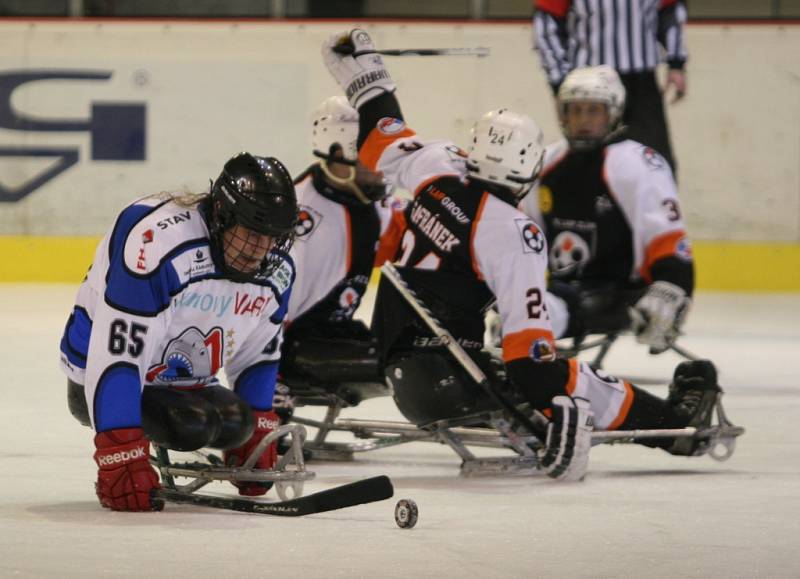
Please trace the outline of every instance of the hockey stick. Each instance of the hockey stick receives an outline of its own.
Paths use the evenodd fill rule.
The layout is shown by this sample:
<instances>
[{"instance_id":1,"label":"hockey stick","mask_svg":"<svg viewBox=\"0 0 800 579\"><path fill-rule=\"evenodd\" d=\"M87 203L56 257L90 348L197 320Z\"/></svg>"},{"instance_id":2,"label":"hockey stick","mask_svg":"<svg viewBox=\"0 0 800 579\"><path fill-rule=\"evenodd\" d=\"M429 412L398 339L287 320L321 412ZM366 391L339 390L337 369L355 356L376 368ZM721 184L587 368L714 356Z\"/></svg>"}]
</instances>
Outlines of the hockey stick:
<instances>
[{"instance_id":1,"label":"hockey stick","mask_svg":"<svg viewBox=\"0 0 800 579\"><path fill-rule=\"evenodd\" d=\"M290 500L268 503L251 500L191 494L169 489L157 489L151 492L152 499L176 503L184 503L206 507L250 513L291 517L310 515L378 501L390 498L394 495L392 483L387 476L383 475L358 481Z\"/></svg>"},{"instance_id":2,"label":"hockey stick","mask_svg":"<svg viewBox=\"0 0 800 579\"><path fill-rule=\"evenodd\" d=\"M370 52L386 56L473 56L482 58L490 55L490 48L486 47L465 47L461 48L438 48L404 49L387 49L371 51ZM352 46L348 44L334 46L334 51L341 54L354 54L354 50Z\"/></svg>"},{"instance_id":3,"label":"hockey stick","mask_svg":"<svg viewBox=\"0 0 800 579\"><path fill-rule=\"evenodd\" d=\"M476 383L497 403L504 408L533 434L545 441L546 433L542 428L537 426L510 401L494 390L486 375L482 370L450 333L445 329L428 308L424 306L415 293L407 284L395 267L391 263L387 263L382 266L381 271L404 299L420 317L423 321Z\"/></svg>"}]
</instances>

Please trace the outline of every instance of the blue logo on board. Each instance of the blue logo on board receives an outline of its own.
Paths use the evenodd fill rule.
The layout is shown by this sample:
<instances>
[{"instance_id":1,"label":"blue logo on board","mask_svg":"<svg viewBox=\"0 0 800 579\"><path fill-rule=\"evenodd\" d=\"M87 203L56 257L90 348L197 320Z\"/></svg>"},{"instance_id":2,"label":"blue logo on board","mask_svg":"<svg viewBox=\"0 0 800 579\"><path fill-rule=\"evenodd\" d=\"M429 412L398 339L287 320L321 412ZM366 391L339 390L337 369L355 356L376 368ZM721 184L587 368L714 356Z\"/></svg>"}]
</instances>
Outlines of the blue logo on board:
<instances>
[{"instance_id":1,"label":"blue logo on board","mask_svg":"<svg viewBox=\"0 0 800 579\"><path fill-rule=\"evenodd\" d=\"M91 160L96 161L144 161L146 157L146 104L138 102L91 101L89 119L42 118L20 112L11 105L14 91L24 85L38 81L108 81L113 73L109 71L68 70L16 70L0 72L0 129L20 132L20 141L30 141L29 136L21 133L51 132L64 133L89 133L91 140ZM5 185L0 174L0 202L15 202L24 198L77 163L79 159L79 148L75 146L0 146L0 157L31 158L48 158L56 160L48 167L16 186Z\"/></svg>"}]
</instances>

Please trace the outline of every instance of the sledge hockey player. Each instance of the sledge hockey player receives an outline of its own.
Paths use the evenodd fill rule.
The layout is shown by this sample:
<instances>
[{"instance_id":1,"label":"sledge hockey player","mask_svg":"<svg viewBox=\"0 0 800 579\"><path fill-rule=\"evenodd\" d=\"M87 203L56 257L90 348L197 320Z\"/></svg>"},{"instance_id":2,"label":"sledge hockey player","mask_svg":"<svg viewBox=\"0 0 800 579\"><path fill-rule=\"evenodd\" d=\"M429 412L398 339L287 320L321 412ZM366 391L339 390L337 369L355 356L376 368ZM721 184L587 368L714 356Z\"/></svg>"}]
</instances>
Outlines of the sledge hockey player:
<instances>
[{"instance_id":1,"label":"sledge hockey player","mask_svg":"<svg viewBox=\"0 0 800 579\"><path fill-rule=\"evenodd\" d=\"M550 290L559 304L549 304L554 324L564 329L557 337L579 337L583 334L615 332L631 329L639 342L648 345L652 354L667 350L679 334L690 306L694 283L694 269L690 246L678 201L675 181L667 161L651 148L626 138L620 123L625 103L625 89L615 69L605 65L575 69L567 75L557 94L558 115L565 138L547 148L537 188L523 200L520 208L542 227L549 249ZM564 312L565 319L556 320L557 312Z\"/></svg>"},{"instance_id":2,"label":"sledge hockey player","mask_svg":"<svg viewBox=\"0 0 800 579\"><path fill-rule=\"evenodd\" d=\"M706 361L682 363L676 369L670 397L664 401L627 382L592 370L586 363L556 358L548 312L544 304L547 242L539 227L516 207L538 177L543 153L541 129L528 117L505 110L490 111L477 121L468 155L448 141L424 141L405 125L395 93L396 86L366 31L357 29L331 37L322 47L323 61L360 115L359 160L369 169L382 173L388 182L413 192L414 198L406 214L407 225L396 261L407 283L467 352L482 364L483 310L496 299L503 329L503 360L510 383L535 408L549 414L551 420L540 463L550 477L577 481L586 473L592 426L602 429L671 428L708 425L719 391L713 365ZM381 283L372 324L386 356L386 376L393 383L399 408L417 414L417 424L464 414L474 407L474 389L460 381L451 361L397 295ZM697 440L682 439L657 442L671 453L687 455L696 451ZM420 404L409 403L408 396L417 396Z\"/></svg>"},{"instance_id":3,"label":"sledge hockey player","mask_svg":"<svg viewBox=\"0 0 800 579\"><path fill-rule=\"evenodd\" d=\"M281 377L276 388L275 409L285 421L291 416L293 401L289 385L295 380L317 377L323 382L359 381L383 383L383 374L374 337L362 321L352 319L368 286L372 270L393 255L404 225L403 212L405 202L390 195L382 177L357 164L358 113L343 96L334 96L325 100L313 114L311 142L313 154L319 159L295 180L299 209L295 242L290 252L298 274L289 305L280 372Z\"/></svg>"},{"instance_id":4,"label":"sledge hockey player","mask_svg":"<svg viewBox=\"0 0 800 579\"><path fill-rule=\"evenodd\" d=\"M124 209L98 247L94 261L80 289L61 342L61 365L68 377L68 397L71 414L95 430L95 460L99 468L95 490L102 506L121 511L159 510L164 505L150 499L150 490L159 487L158 475L149 462L150 442L175 450L189 451L205 447L223 449L226 466L241 466L256 445L278 425L272 402L288 299L295 274L288 250L292 244L297 210L295 191L290 175L278 159L242 153L229 159L207 195L160 194L139 199ZM235 482L241 495L264 495L271 482ZM271 470L277 457L274 442L259 458L254 468ZM215 375L223 366L233 391L220 385Z\"/></svg>"}]
</instances>

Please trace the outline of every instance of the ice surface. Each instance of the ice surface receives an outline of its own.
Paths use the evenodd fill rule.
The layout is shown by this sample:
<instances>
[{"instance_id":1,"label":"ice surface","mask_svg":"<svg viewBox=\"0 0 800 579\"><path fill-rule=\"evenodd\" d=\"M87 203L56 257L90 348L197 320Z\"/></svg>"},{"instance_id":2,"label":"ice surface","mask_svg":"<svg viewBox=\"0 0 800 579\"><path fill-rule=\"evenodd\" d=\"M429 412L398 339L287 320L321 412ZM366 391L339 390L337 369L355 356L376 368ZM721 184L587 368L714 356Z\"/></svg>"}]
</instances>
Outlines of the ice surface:
<instances>
[{"instance_id":1,"label":"ice surface","mask_svg":"<svg viewBox=\"0 0 800 579\"><path fill-rule=\"evenodd\" d=\"M0 387L0 577L251 577L348 578L499 577L800 577L800 385L795 364L800 356L800 295L699 294L682 345L715 361L719 369L729 418L748 429L730 461L677 457L635 445L602 446L592 449L589 475L583 483L559 484L542 477L463 478L458 475L459 459L446 446L416 443L360 455L353 463L308 463L318 476L306 486L307 493L381 473L390 475L397 491L393 500L297 519L240 514L172 504L162 513L113 513L100 508L94 495L91 431L77 423L67 412L65 379L58 369L58 342L77 288L57 285L0 285L0 359L5 372ZM667 382L678 358L670 353L652 358L631 341L615 345L605 367L610 371ZM377 399L343 413L346 418L401 419L390 399ZM413 530L400 530L393 521L393 507L398 498L413 498L419 506L419 522ZM319 409L300 409L297 414L319 418ZM665 394L665 386L647 386L658 394ZM229 488L221 483L212 490L223 493Z\"/></svg>"}]
</instances>

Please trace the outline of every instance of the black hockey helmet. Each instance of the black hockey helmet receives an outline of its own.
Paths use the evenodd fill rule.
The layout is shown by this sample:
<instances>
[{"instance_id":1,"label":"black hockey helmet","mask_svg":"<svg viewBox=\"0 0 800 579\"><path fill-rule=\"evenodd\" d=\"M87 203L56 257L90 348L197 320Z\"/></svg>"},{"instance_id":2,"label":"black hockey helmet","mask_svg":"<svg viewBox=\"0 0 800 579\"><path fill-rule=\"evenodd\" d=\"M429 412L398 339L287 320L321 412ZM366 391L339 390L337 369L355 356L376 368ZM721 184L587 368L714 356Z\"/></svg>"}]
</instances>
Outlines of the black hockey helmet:
<instances>
[{"instance_id":1,"label":"black hockey helmet","mask_svg":"<svg viewBox=\"0 0 800 579\"><path fill-rule=\"evenodd\" d=\"M244 152L231 158L225 165L221 173L211 187L211 208L209 218L209 227L213 244L220 259L220 263L231 277L242 278L267 277L281 261L280 252L287 252L292 244L297 213L297 199L292 179L284 165L274 157L260 157ZM224 233L236 225L240 225L257 234L270 236L274 242L258 270L244 272L230 263L230 256L227 260Z\"/></svg>"}]
</instances>

